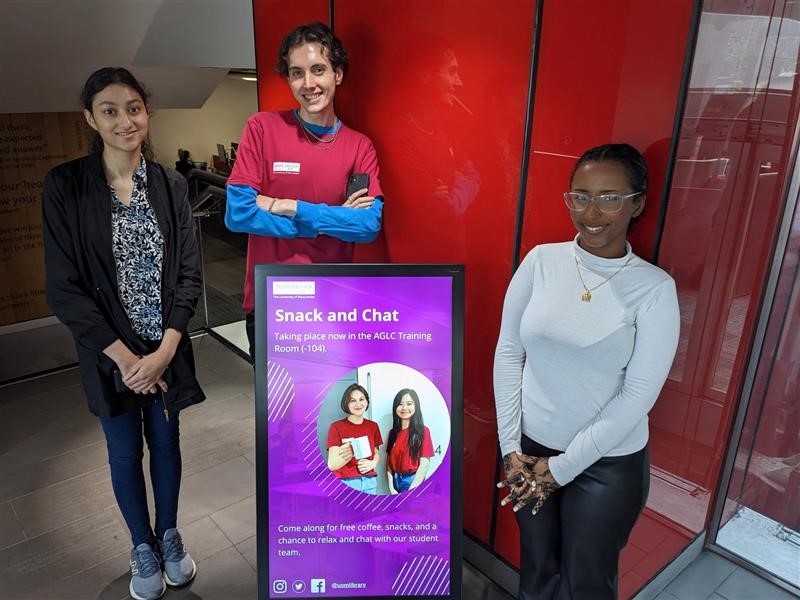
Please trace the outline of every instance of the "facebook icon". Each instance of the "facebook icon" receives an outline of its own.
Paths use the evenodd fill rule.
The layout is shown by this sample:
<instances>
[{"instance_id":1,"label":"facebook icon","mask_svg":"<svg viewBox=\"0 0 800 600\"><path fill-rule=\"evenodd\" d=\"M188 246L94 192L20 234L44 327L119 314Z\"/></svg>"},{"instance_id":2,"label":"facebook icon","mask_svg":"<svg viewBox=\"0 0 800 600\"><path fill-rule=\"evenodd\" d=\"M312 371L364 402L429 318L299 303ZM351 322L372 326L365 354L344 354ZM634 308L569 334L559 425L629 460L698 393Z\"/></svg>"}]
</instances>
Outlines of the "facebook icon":
<instances>
[{"instance_id":1,"label":"facebook icon","mask_svg":"<svg viewBox=\"0 0 800 600\"><path fill-rule=\"evenodd\" d=\"M310 584L310 590L312 594L324 594L326 591L326 579L311 579Z\"/></svg>"}]
</instances>

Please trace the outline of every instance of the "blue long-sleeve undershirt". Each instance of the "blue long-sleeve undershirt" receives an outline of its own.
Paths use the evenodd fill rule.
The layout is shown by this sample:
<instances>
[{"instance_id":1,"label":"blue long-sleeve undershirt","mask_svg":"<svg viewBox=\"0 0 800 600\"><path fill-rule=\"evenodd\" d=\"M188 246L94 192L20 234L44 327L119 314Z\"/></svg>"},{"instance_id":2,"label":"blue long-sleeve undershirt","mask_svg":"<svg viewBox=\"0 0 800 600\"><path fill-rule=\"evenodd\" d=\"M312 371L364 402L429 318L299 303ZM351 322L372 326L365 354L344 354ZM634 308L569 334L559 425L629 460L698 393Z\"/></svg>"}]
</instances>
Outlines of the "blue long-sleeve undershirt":
<instances>
[{"instance_id":1,"label":"blue long-sleeve undershirt","mask_svg":"<svg viewBox=\"0 0 800 600\"><path fill-rule=\"evenodd\" d=\"M297 199L297 211L294 217L275 215L260 208L256 205L257 190L250 186L230 183L227 187L227 204L225 216L225 225L232 231L289 239L294 238L315 238L322 234L337 238L346 242L368 243L376 238L380 230L382 218L383 198L379 195L371 207L355 209L343 206L312 203Z\"/></svg>"}]
</instances>

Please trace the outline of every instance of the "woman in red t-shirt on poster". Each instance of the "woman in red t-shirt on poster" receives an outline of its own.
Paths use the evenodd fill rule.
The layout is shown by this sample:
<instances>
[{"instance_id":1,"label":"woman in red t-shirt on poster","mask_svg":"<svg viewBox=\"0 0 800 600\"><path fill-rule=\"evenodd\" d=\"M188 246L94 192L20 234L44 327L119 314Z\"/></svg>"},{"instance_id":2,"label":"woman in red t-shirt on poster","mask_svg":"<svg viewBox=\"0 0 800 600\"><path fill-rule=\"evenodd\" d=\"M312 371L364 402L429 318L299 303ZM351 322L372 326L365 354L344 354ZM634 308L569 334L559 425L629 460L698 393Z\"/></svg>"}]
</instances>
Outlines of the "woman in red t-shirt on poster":
<instances>
[{"instance_id":1,"label":"woman in red t-shirt on poster","mask_svg":"<svg viewBox=\"0 0 800 600\"><path fill-rule=\"evenodd\" d=\"M388 437L387 450L387 475L389 491L393 494L401 493L417 487L424 481L429 467L430 458L435 455L430 430L425 426L417 393L412 389L405 388L399 391L394 398L392 410L393 416L393 425Z\"/></svg>"},{"instance_id":2,"label":"woman in red t-shirt on poster","mask_svg":"<svg viewBox=\"0 0 800 600\"><path fill-rule=\"evenodd\" d=\"M349 415L345 418L334 422L330 426L327 440L328 456L327 465L336 477L352 488L365 493L377 494L377 473L375 469L380 459L378 448L384 443L377 423L363 417L369 406L369 395L364 387L354 383L347 387L342 397L341 410Z\"/></svg>"}]
</instances>

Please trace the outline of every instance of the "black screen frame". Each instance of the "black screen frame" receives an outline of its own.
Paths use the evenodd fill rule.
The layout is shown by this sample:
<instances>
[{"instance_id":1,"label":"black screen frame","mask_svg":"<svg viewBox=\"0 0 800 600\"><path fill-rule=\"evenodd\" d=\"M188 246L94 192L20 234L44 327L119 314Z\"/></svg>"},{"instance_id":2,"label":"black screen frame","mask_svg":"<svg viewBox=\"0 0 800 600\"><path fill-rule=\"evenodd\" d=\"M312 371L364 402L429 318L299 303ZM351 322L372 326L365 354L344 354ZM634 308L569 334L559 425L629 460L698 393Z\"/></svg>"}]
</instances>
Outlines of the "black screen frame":
<instances>
[{"instance_id":1,"label":"black screen frame","mask_svg":"<svg viewBox=\"0 0 800 600\"><path fill-rule=\"evenodd\" d=\"M421 595L412 597L424 600L460 600L462 593L463 467L463 394L464 314L464 265L327 264L261 264L255 266L255 412L257 544L258 599L270 599L269 579L268 516L267 427L266 325L264 319L268 309L266 281L268 277L450 277L452 287L451 400L451 460L450 545L450 595L436 596ZM395 596L359 596L352 596L360 600L386 600ZM325 596L302 596L286 593L286 598L320 598Z\"/></svg>"}]
</instances>

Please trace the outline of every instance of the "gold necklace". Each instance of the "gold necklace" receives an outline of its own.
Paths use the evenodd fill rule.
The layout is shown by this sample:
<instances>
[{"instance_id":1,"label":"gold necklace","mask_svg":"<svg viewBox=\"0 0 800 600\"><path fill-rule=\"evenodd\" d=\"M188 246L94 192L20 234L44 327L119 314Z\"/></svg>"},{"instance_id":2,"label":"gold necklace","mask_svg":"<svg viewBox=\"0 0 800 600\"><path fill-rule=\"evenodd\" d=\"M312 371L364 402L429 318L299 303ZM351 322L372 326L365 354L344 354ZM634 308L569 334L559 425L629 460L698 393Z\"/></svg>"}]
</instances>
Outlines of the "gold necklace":
<instances>
[{"instance_id":1,"label":"gold necklace","mask_svg":"<svg viewBox=\"0 0 800 600\"><path fill-rule=\"evenodd\" d=\"M582 277L577 256L574 255L575 262L580 281L585 291L581 296L581 300L584 302L590 302L592 297L591 293L609 281L628 265L634 256L632 254L625 263L610 276L599 284L591 288L587 287Z\"/></svg>"}]
</instances>

